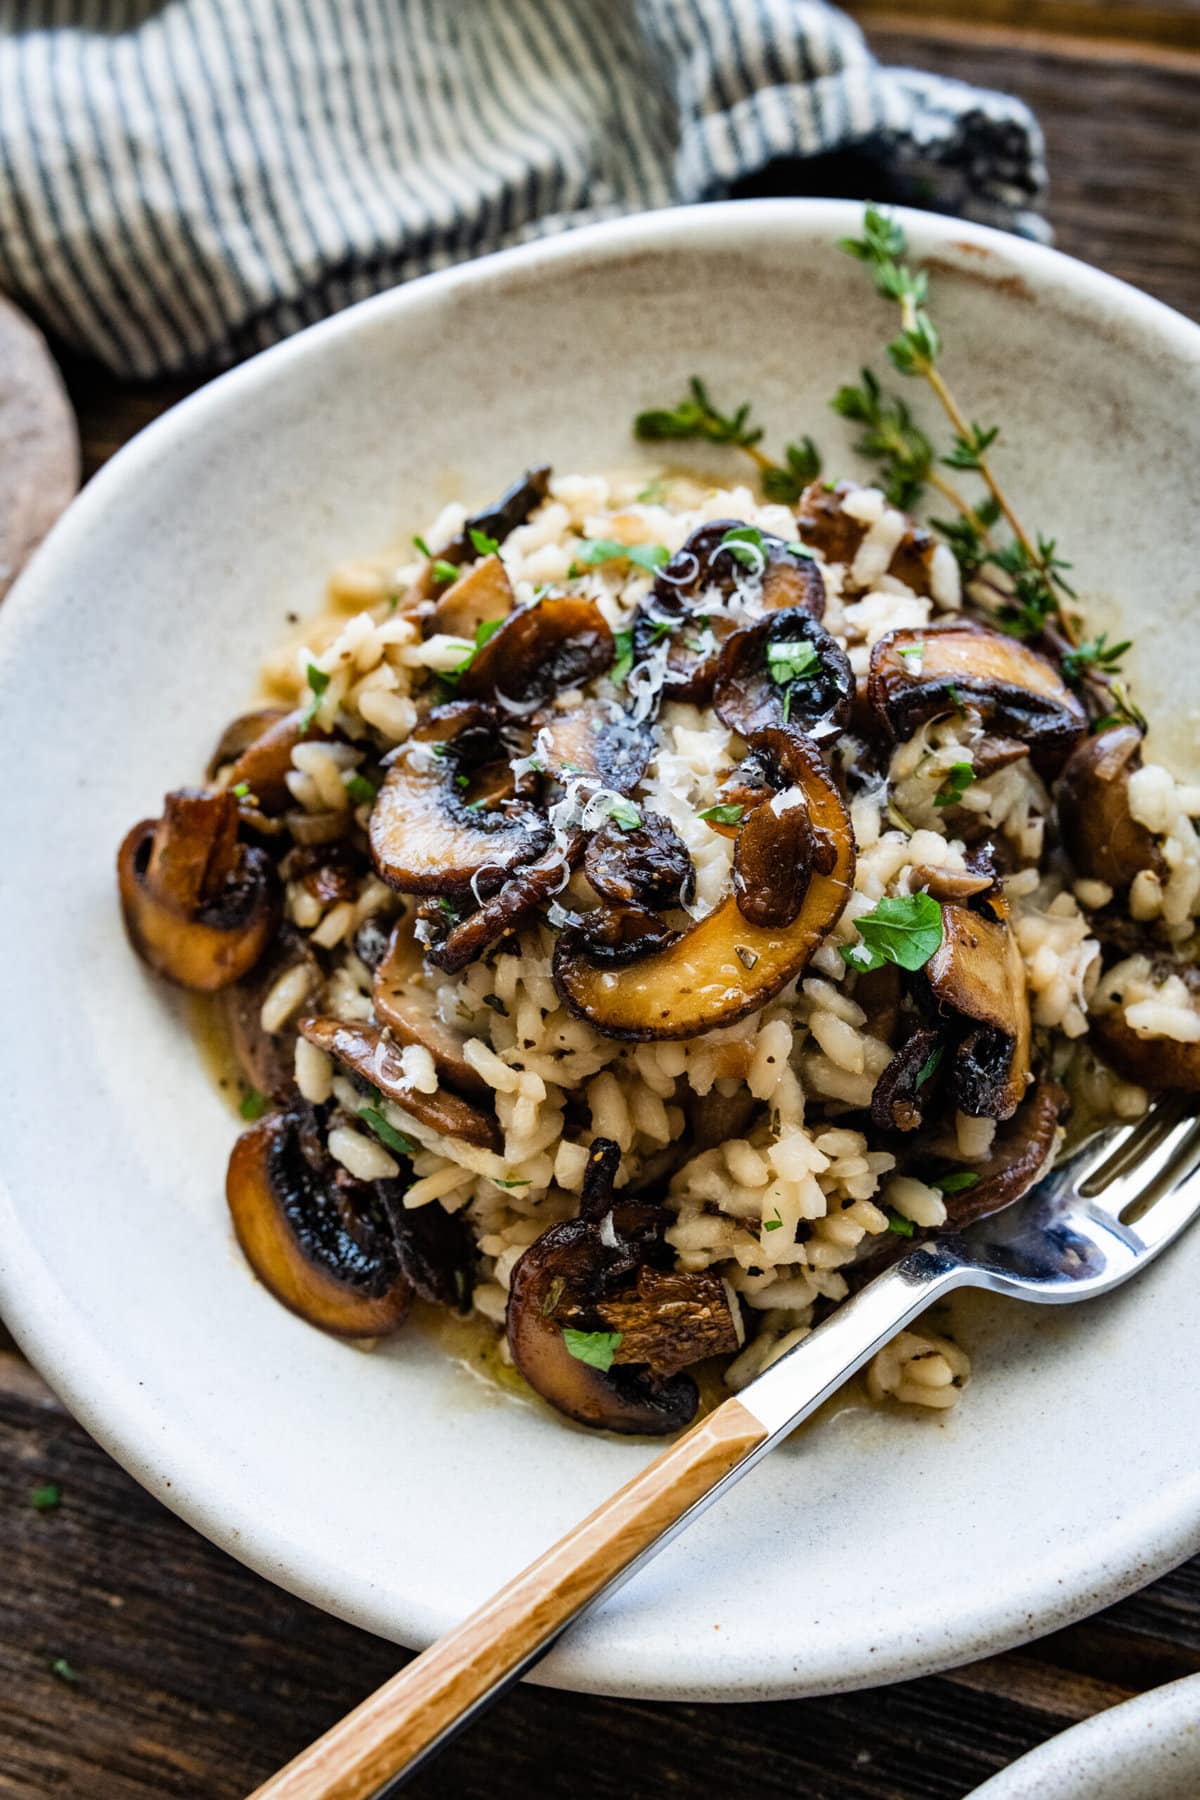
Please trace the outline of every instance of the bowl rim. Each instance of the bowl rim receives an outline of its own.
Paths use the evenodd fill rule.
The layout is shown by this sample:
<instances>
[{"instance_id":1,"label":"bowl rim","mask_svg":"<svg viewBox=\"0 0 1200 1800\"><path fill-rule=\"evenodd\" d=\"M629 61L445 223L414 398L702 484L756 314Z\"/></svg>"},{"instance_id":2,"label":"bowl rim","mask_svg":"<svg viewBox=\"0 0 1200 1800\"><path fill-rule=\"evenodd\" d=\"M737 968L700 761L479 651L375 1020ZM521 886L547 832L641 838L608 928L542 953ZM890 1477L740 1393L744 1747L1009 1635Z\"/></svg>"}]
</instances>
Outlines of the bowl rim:
<instances>
[{"instance_id":1,"label":"bowl rim","mask_svg":"<svg viewBox=\"0 0 1200 1800\"><path fill-rule=\"evenodd\" d=\"M360 301L217 376L146 426L96 473L37 550L0 609L0 672L23 652L59 560L74 554L104 510L114 504L148 463L301 362L380 322L517 273L602 264L635 252L693 251L705 241L786 231L798 241L828 241L853 229L862 218L860 201L771 199L682 207L604 221L447 268ZM26 1236L16 1202L0 1169L0 1307L16 1341L75 1417L114 1459L171 1510L250 1568L312 1604L385 1637L397 1638L397 1606L381 1585L349 1578L332 1560L298 1567L285 1532L244 1503L138 1384L116 1377L85 1319L64 1302L53 1271ZM1192 1508L1189 1489L1150 1497L1133 1528L1123 1520L1060 1569L1054 1589L1015 1577L1001 1595L971 1595L946 1629L914 1641L902 1630L879 1636L868 1665L849 1672L831 1651L796 1669L790 1657L715 1689L670 1669L620 1678L597 1657L560 1668L557 1658L531 1677L550 1685L655 1699L742 1699L838 1692L921 1676L1016 1646L1124 1598L1200 1549L1200 1505ZM1200 325L1119 280L1044 245L947 216L894 208L923 256L943 251L976 254L984 277L1018 275L1032 287L1084 302L1097 315L1138 329L1166 353L1200 367ZM428 1633L413 1628L400 1641L428 1642Z\"/></svg>"}]
</instances>

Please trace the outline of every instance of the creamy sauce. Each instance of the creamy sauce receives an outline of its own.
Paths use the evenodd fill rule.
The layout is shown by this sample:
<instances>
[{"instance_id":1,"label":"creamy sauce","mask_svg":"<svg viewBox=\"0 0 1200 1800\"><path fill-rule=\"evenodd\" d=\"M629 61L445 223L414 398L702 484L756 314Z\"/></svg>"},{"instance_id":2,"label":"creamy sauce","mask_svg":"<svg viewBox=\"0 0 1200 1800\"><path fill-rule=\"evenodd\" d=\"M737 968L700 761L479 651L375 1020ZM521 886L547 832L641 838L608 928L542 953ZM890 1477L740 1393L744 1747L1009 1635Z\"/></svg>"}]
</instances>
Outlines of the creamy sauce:
<instances>
[{"instance_id":1,"label":"creamy sauce","mask_svg":"<svg viewBox=\"0 0 1200 1800\"><path fill-rule=\"evenodd\" d=\"M249 1089L239 1069L219 999L215 996L193 993L186 996L188 1024L202 1062L231 1112L241 1120L241 1104Z\"/></svg>"}]
</instances>

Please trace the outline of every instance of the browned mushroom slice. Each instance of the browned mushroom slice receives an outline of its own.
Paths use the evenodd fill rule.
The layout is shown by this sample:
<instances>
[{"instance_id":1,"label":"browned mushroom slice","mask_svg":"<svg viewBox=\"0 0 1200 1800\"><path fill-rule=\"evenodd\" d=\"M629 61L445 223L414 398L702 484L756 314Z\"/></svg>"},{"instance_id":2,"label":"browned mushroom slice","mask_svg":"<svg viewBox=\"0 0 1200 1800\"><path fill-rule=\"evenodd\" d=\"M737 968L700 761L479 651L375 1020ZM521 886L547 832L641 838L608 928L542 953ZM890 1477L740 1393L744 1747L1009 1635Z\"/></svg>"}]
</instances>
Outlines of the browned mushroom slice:
<instances>
[{"instance_id":1,"label":"browned mushroom slice","mask_svg":"<svg viewBox=\"0 0 1200 1800\"><path fill-rule=\"evenodd\" d=\"M213 782L221 769L233 762L262 737L267 730L289 715L287 709L282 707L264 707L239 716L230 723L221 734L207 768L207 779Z\"/></svg>"},{"instance_id":2,"label":"browned mushroom slice","mask_svg":"<svg viewBox=\"0 0 1200 1800\"><path fill-rule=\"evenodd\" d=\"M810 734L825 725L845 724L853 703L854 683L846 653L817 620L799 608L771 613L755 624L729 636L721 652L713 693L713 706L723 723L747 738L768 727L789 723Z\"/></svg>"},{"instance_id":3,"label":"browned mushroom slice","mask_svg":"<svg viewBox=\"0 0 1200 1800\"><path fill-rule=\"evenodd\" d=\"M1102 1058L1126 1079L1153 1090L1174 1090L1200 1094L1200 967L1177 962L1170 958L1137 953L1106 971L1091 1002L1091 1037ZM1197 1038L1160 1035L1130 1023L1125 1009L1150 1002L1176 1018L1182 1013L1194 1014Z\"/></svg>"},{"instance_id":4,"label":"browned mushroom slice","mask_svg":"<svg viewBox=\"0 0 1200 1800\"><path fill-rule=\"evenodd\" d=\"M438 570L438 564L461 566L479 554L478 540L490 539L500 544L531 515L547 496L551 474L549 465L529 470L508 488L492 506L482 509L466 519L460 533L442 548L429 557L406 603L409 608L447 587Z\"/></svg>"},{"instance_id":5,"label":"browned mushroom slice","mask_svg":"<svg viewBox=\"0 0 1200 1800\"><path fill-rule=\"evenodd\" d=\"M564 846L552 845L542 856L510 876L501 888L463 921L454 925L444 938L428 951L428 960L437 967L454 974L479 957L495 943L519 930L536 910L554 898L567 885L572 869L582 854L584 842L583 834L574 834Z\"/></svg>"},{"instance_id":6,"label":"browned mushroom slice","mask_svg":"<svg viewBox=\"0 0 1200 1800\"><path fill-rule=\"evenodd\" d=\"M458 690L463 697L490 701L520 717L557 695L604 673L615 659L613 634L598 607L586 599L549 597L513 612L474 657L460 676Z\"/></svg>"},{"instance_id":7,"label":"browned mushroom slice","mask_svg":"<svg viewBox=\"0 0 1200 1800\"><path fill-rule=\"evenodd\" d=\"M1022 1198L1046 1174L1059 1143L1059 1120L1066 1106L1066 1093L1052 1081L1040 1080L1035 1084L1009 1123L997 1131L990 1154L968 1172L979 1177L975 1182L944 1192L948 1226L957 1230L1000 1211ZM926 1177L934 1186L940 1182L937 1172ZM955 1168L950 1175L962 1174Z\"/></svg>"},{"instance_id":8,"label":"browned mushroom slice","mask_svg":"<svg viewBox=\"0 0 1200 1800\"><path fill-rule=\"evenodd\" d=\"M799 914L813 874L831 875L837 861L837 845L830 835L815 831L801 789L795 795L785 794L755 809L746 820L737 840L732 873L734 894L741 917L763 928L789 926Z\"/></svg>"},{"instance_id":9,"label":"browned mushroom slice","mask_svg":"<svg viewBox=\"0 0 1200 1800\"><path fill-rule=\"evenodd\" d=\"M157 973L181 987L212 993L243 977L257 963L270 940L278 915L277 881L265 853L237 842L238 811L236 799L227 791L180 790L166 796L162 819L142 821L127 834L118 853L118 886L126 927L134 949Z\"/></svg>"},{"instance_id":10,"label":"browned mushroom slice","mask_svg":"<svg viewBox=\"0 0 1200 1800\"><path fill-rule=\"evenodd\" d=\"M796 521L799 534L806 543L819 550L828 563L852 564L867 532L866 524L845 511L845 500L851 492L861 491L859 484L843 481L832 488L824 483L813 483L802 494ZM931 564L937 543L929 530L911 522L892 556L887 572L921 595L930 595Z\"/></svg>"},{"instance_id":11,"label":"browned mushroom slice","mask_svg":"<svg viewBox=\"0 0 1200 1800\"><path fill-rule=\"evenodd\" d=\"M532 860L545 848L551 834L545 818L518 801L494 811L472 810L460 783L469 787L471 772L494 758L499 742L496 720L486 707L458 701L437 710L396 755L371 811L368 832L371 854L381 878L402 892L414 894L451 894L469 889L473 881L484 890L495 890L514 867Z\"/></svg>"},{"instance_id":12,"label":"browned mushroom slice","mask_svg":"<svg viewBox=\"0 0 1200 1800\"><path fill-rule=\"evenodd\" d=\"M939 1032L921 1028L911 1035L877 1080L871 1102L871 1120L878 1129L908 1133L921 1128L929 1102L936 1096L945 1049Z\"/></svg>"},{"instance_id":13,"label":"browned mushroom slice","mask_svg":"<svg viewBox=\"0 0 1200 1800\"><path fill-rule=\"evenodd\" d=\"M535 756L545 773L567 782L573 777L586 776L598 781L605 788L628 794L641 778L654 750L654 732L648 722L636 723L611 702L589 700L568 713L554 714L540 723L536 738Z\"/></svg>"},{"instance_id":14,"label":"browned mushroom slice","mask_svg":"<svg viewBox=\"0 0 1200 1800\"><path fill-rule=\"evenodd\" d=\"M696 879L690 855L671 822L659 813L641 812L639 826L628 830L611 821L590 837L584 859L584 870L593 888L603 898L620 905L632 904L649 908L674 907L691 898Z\"/></svg>"},{"instance_id":15,"label":"browned mushroom slice","mask_svg":"<svg viewBox=\"0 0 1200 1800\"><path fill-rule=\"evenodd\" d=\"M423 634L427 637L441 632L474 643L479 629L508 618L516 604L512 586L499 556L489 555L447 589L423 619Z\"/></svg>"},{"instance_id":16,"label":"browned mushroom slice","mask_svg":"<svg viewBox=\"0 0 1200 1800\"><path fill-rule=\"evenodd\" d=\"M401 1048L374 1025L344 1022L330 1017L308 1017L301 1020L299 1030L304 1037L385 1096L421 1124L434 1131L495 1152L501 1148L501 1138L495 1118L461 1096L439 1088L432 1094L419 1091L404 1074Z\"/></svg>"},{"instance_id":17,"label":"browned mushroom slice","mask_svg":"<svg viewBox=\"0 0 1200 1800\"><path fill-rule=\"evenodd\" d=\"M1043 766L1055 766L1067 756L1087 725L1085 710L1048 660L1015 638L965 619L951 623L892 631L879 640L872 651L869 678L869 699L878 719L893 738L907 740L924 721L965 706L975 709L988 724L1019 737Z\"/></svg>"},{"instance_id":18,"label":"browned mushroom slice","mask_svg":"<svg viewBox=\"0 0 1200 1800\"><path fill-rule=\"evenodd\" d=\"M263 813L271 815L285 810L294 803L285 778L293 769L292 752L300 742L328 741L330 734L310 721L306 723L304 711L296 710L281 715L267 723L264 730L250 741L229 767L227 784L230 789L245 787Z\"/></svg>"},{"instance_id":19,"label":"browned mushroom slice","mask_svg":"<svg viewBox=\"0 0 1200 1800\"><path fill-rule=\"evenodd\" d=\"M814 869L800 911L788 926L757 926L744 917L734 895L659 951L615 972L591 960L577 933L563 932L555 948L554 979L565 1004L605 1035L636 1041L686 1038L732 1022L761 1007L804 967L842 913L854 880L854 837L844 803L816 748L806 739L782 729L763 732L758 742L774 763L778 786L798 788L815 834L827 837L836 848L833 865L826 874Z\"/></svg>"},{"instance_id":20,"label":"browned mushroom slice","mask_svg":"<svg viewBox=\"0 0 1200 1800\"><path fill-rule=\"evenodd\" d=\"M1062 771L1056 794L1060 830L1068 853L1079 875L1106 883L1117 893L1123 893L1141 870L1150 870L1165 877L1166 869L1161 845L1151 832L1131 815L1129 799L1129 779L1141 766L1141 734L1136 726L1126 724L1081 741Z\"/></svg>"},{"instance_id":21,"label":"browned mushroom slice","mask_svg":"<svg viewBox=\"0 0 1200 1800\"><path fill-rule=\"evenodd\" d=\"M669 1377L696 1362L715 1355L731 1355L740 1348L742 1340L724 1282L710 1272L679 1272L640 1267L634 1291L592 1303L575 1314L556 1307L555 1318L568 1326L575 1316L589 1324L599 1319L599 1330L619 1334L621 1341L613 1351L613 1365L646 1364L655 1376Z\"/></svg>"},{"instance_id":22,"label":"browned mushroom slice","mask_svg":"<svg viewBox=\"0 0 1200 1800\"><path fill-rule=\"evenodd\" d=\"M668 642L663 693L670 698L704 703L712 692L722 645L736 628L736 621L718 612L705 612L705 598L712 593L722 603L736 593L764 611L800 608L819 620L825 608L824 582L814 560L794 554L783 540L733 519L722 519L699 526L656 577L651 600L638 609L633 628L634 659L643 662L664 639Z\"/></svg>"},{"instance_id":23,"label":"browned mushroom slice","mask_svg":"<svg viewBox=\"0 0 1200 1800\"><path fill-rule=\"evenodd\" d=\"M295 1096L294 1061L298 1030L294 1015L311 1003L323 983L322 969L306 937L286 924L277 934L269 950L249 975L221 992L220 1005L238 1066L252 1089L284 1103ZM262 1022L263 1003L281 980L292 972L303 970L305 987L296 1001L293 1017L278 1031L265 1031Z\"/></svg>"},{"instance_id":24,"label":"browned mushroom slice","mask_svg":"<svg viewBox=\"0 0 1200 1800\"><path fill-rule=\"evenodd\" d=\"M995 887L995 874L982 870L950 870L936 865L914 864L909 872L909 883L912 890L922 889L940 902L967 902Z\"/></svg>"},{"instance_id":25,"label":"browned mushroom slice","mask_svg":"<svg viewBox=\"0 0 1200 1800\"><path fill-rule=\"evenodd\" d=\"M942 907L942 942L923 970L930 990L942 1007L971 1025L958 1047L949 1073L951 1094L957 1106L967 1114L1005 1120L1012 1116L1023 1098L1030 1080L1031 1025L1024 965L1014 934L1006 922L999 922L951 903Z\"/></svg>"},{"instance_id":26,"label":"browned mushroom slice","mask_svg":"<svg viewBox=\"0 0 1200 1800\"><path fill-rule=\"evenodd\" d=\"M408 921L402 920L395 925L373 979L373 1003L376 1016L401 1044L420 1044L430 1051L441 1080L473 1100L489 1101L491 1090L463 1056L466 1034L442 1020L437 1011L435 993L423 982L423 958Z\"/></svg>"},{"instance_id":27,"label":"browned mushroom slice","mask_svg":"<svg viewBox=\"0 0 1200 1800\"><path fill-rule=\"evenodd\" d=\"M619 1152L607 1139L594 1142L579 1218L550 1228L525 1251L512 1272L507 1313L507 1335L515 1366L535 1390L560 1411L584 1425L629 1434L662 1435L690 1423L699 1400L695 1383L686 1375L657 1376L648 1366L615 1365L603 1370L573 1354L564 1331L610 1333L595 1308L618 1298L646 1264L661 1266L668 1260L661 1238L667 1215L658 1208L629 1200L613 1202L612 1184Z\"/></svg>"},{"instance_id":28,"label":"browned mushroom slice","mask_svg":"<svg viewBox=\"0 0 1200 1800\"><path fill-rule=\"evenodd\" d=\"M398 1330L411 1308L412 1289L401 1268L385 1201L388 1188L399 1190L402 1184L354 1182L328 1155L310 1114L300 1109L271 1114L239 1137L230 1158L225 1190L238 1242L259 1279L289 1309L328 1332L347 1337L378 1336Z\"/></svg>"},{"instance_id":29,"label":"browned mushroom slice","mask_svg":"<svg viewBox=\"0 0 1200 1800\"><path fill-rule=\"evenodd\" d=\"M609 903L584 916L575 927L590 959L598 964L619 965L666 946L674 935L663 919L656 913L638 905Z\"/></svg>"},{"instance_id":30,"label":"browned mushroom slice","mask_svg":"<svg viewBox=\"0 0 1200 1800\"><path fill-rule=\"evenodd\" d=\"M475 1244L470 1227L463 1213L448 1213L436 1200L411 1209L404 1205L401 1182L393 1180L377 1184L392 1226L398 1263L401 1271L418 1298L468 1312L476 1264Z\"/></svg>"}]
</instances>

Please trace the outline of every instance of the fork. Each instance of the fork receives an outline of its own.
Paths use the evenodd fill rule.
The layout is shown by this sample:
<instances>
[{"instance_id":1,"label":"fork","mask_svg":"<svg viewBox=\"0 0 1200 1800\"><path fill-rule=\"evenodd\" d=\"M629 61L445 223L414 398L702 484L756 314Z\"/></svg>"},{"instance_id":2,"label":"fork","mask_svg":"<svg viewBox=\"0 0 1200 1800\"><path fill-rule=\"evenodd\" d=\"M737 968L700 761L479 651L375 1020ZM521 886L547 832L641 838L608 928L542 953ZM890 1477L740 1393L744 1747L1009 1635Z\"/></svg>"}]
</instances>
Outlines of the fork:
<instances>
[{"instance_id":1,"label":"fork","mask_svg":"<svg viewBox=\"0 0 1200 1800\"><path fill-rule=\"evenodd\" d=\"M364 1800L394 1792L507 1687L527 1671L575 1621L617 1588L738 1480L889 1340L930 1305L958 1288L971 1286L1040 1304L1067 1304L1099 1297L1130 1279L1176 1239L1200 1212L1200 1123L1192 1101L1162 1099L1135 1125L1106 1126L1063 1160L1018 1204L959 1235L946 1233L917 1246L872 1280L823 1324L695 1426L460 1625L442 1637L256 1791L250 1800Z\"/></svg>"}]
</instances>

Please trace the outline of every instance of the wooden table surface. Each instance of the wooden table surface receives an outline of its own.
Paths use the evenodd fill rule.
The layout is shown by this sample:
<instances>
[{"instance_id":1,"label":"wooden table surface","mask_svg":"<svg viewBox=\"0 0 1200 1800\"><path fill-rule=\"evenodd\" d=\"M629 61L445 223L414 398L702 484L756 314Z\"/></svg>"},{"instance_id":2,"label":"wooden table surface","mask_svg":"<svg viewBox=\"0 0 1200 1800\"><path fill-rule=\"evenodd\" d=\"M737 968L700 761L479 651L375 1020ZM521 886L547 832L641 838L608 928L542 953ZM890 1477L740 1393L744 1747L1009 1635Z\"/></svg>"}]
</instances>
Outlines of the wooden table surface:
<instances>
[{"instance_id":1,"label":"wooden table surface","mask_svg":"<svg viewBox=\"0 0 1200 1800\"><path fill-rule=\"evenodd\" d=\"M74 1795L93 1800L236 1800L394 1669L395 1648L318 1614L240 1567L151 1500L89 1440L17 1354L0 1353L0 1795L32 1800ZM584 1698L525 1687L509 1697L409 1790L420 1800L635 1800L707 1792L785 1800L958 1800L989 1775L1062 1728L1149 1687L1200 1670L1200 1557L1102 1615L1011 1653L932 1678L838 1698L723 1708ZM1200 0L898 0L892 5L852 5L881 56L1012 90L1033 103L1046 129L1053 185L1051 216L1061 247L1130 280L1197 319L1200 315ZM69 369L89 473L185 387L123 388L88 370ZM60 1486L61 1504L39 1512L31 1496L45 1482Z\"/></svg>"}]
</instances>

